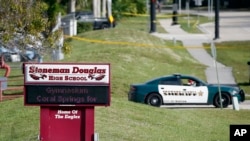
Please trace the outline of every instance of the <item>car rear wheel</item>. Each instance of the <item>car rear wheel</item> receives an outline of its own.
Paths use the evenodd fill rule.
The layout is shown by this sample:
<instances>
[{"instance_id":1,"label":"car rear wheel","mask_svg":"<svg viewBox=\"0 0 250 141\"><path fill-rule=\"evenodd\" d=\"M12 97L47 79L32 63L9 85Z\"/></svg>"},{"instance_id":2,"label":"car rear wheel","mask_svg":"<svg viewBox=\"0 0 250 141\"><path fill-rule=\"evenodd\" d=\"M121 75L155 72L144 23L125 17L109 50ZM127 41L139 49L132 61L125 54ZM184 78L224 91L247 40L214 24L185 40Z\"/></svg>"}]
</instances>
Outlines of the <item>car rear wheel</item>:
<instances>
[{"instance_id":1,"label":"car rear wheel","mask_svg":"<svg viewBox=\"0 0 250 141\"><path fill-rule=\"evenodd\" d=\"M160 95L155 93L151 94L147 97L147 104L152 105L150 106L160 107L162 104L162 99Z\"/></svg>"},{"instance_id":2,"label":"car rear wheel","mask_svg":"<svg viewBox=\"0 0 250 141\"><path fill-rule=\"evenodd\" d=\"M224 108L228 107L228 106L230 103L230 99L228 95L224 93L221 94L222 107ZM214 106L217 108L221 107L220 104L220 98L219 94L217 94L214 99Z\"/></svg>"}]
</instances>

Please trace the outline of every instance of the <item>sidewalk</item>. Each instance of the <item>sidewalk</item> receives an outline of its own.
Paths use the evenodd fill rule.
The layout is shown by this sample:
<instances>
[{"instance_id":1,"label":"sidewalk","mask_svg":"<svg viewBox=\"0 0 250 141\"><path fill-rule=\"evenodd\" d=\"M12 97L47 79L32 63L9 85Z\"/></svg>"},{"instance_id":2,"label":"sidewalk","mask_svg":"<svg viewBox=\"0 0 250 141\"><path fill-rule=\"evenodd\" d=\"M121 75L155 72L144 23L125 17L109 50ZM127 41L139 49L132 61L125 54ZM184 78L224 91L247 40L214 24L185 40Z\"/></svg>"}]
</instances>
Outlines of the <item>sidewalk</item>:
<instances>
[{"instance_id":1,"label":"sidewalk","mask_svg":"<svg viewBox=\"0 0 250 141\"><path fill-rule=\"evenodd\" d=\"M210 43L213 41L214 33L214 23L207 23L199 26L199 28L205 33L201 34L191 34L186 32L181 29L179 25L171 26L172 20L170 19L165 19L163 20L159 20L161 26L168 32L167 34L159 33L152 33L152 35L156 36L163 39L172 40L178 40L182 41L183 45L192 56L202 64L206 65L208 67L205 71L207 82L211 84L217 84L218 82L216 72L215 62L213 58L206 51L203 47L203 43ZM237 41L250 40L250 12L220 12L220 38L214 42L229 41ZM237 85L232 73L232 68L224 65L218 62L217 63L217 67L219 79L219 84ZM206 12L199 14L203 15L208 16Z\"/></svg>"}]
</instances>

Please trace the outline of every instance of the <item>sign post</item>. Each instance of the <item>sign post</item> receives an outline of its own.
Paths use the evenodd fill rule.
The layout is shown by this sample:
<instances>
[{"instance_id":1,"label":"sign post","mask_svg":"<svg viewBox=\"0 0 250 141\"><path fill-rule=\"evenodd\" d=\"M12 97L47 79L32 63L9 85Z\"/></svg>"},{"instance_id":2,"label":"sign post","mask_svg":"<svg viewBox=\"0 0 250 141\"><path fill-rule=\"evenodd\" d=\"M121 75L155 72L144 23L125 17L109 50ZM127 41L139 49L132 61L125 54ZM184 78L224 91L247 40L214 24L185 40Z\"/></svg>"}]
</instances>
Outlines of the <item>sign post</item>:
<instances>
[{"instance_id":1,"label":"sign post","mask_svg":"<svg viewBox=\"0 0 250 141\"><path fill-rule=\"evenodd\" d=\"M216 73L218 85L219 96L220 102L220 108L223 109L222 102L222 97L220 84L218 70L216 58L217 58L216 48L213 41L211 41L211 50L214 61L215 66L216 70Z\"/></svg>"},{"instance_id":2,"label":"sign post","mask_svg":"<svg viewBox=\"0 0 250 141\"><path fill-rule=\"evenodd\" d=\"M25 63L24 66L25 79L24 86L24 104L28 106L40 106L40 134L39 141L67 141L71 140L76 141L94 141L94 106L110 106L110 64L85 64L81 63L75 64L67 64L55 63L51 64L47 63L40 63L36 64L32 63Z\"/></svg>"}]
</instances>

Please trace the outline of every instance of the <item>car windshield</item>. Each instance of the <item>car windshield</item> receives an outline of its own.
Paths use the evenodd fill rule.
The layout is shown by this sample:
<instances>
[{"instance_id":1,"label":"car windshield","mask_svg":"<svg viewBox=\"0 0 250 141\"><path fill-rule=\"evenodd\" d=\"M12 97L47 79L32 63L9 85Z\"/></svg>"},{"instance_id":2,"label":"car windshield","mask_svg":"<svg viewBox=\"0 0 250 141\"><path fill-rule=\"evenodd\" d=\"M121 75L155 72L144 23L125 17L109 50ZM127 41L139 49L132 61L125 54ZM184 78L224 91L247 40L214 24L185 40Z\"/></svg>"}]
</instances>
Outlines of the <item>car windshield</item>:
<instances>
[{"instance_id":1,"label":"car windshield","mask_svg":"<svg viewBox=\"0 0 250 141\"><path fill-rule=\"evenodd\" d=\"M163 76L165 77L160 77L152 79L144 83L149 84L159 84L160 81L165 81L166 78L168 80L174 78L171 76ZM175 80L176 80L176 79L175 78Z\"/></svg>"},{"instance_id":2,"label":"car windshield","mask_svg":"<svg viewBox=\"0 0 250 141\"><path fill-rule=\"evenodd\" d=\"M201 83L204 83L202 84L207 85L207 82L204 81L200 79L196 78L195 79Z\"/></svg>"},{"instance_id":3,"label":"car windshield","mask_svg":"<svg viewBox=\"0 0 250 141\"><path fill-rule=\"evenodd\" d=\"M9 50L3 47L0 47L0 52L3 53L1 52L5 53L3 52L9 52Z\"/></svg>"},{"instance_id":4,"label":"car windshield","mask_svg":"<svg viewBox=\"0 0 250 141\"><path fill-rule=\"evenodd\" d=\"M177 77L168 76L164 76L166 77L160 77L152 79L144 83L149 84L157 84L162 83L171 85L175 85L179 83L177 79L175 78ZM199 85L207 85L207 82L204 81L198 78L194 77L187 76L183 76L182 79L190 79L194 81L199 82ZM172 83L173 82L175 83Z\"/></svg>"}]
</instances>

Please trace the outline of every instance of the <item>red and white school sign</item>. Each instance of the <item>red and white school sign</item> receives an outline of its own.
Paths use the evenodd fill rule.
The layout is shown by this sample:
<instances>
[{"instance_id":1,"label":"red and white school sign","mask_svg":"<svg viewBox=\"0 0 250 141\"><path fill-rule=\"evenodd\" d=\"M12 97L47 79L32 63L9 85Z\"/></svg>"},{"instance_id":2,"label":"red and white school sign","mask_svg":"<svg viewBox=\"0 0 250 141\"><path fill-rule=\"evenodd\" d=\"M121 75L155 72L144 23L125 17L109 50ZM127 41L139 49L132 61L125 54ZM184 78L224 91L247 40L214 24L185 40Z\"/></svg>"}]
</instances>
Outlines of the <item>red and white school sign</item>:
<instances>
[{"instance_id":1,"label":"red and white school sign","mask_svg":"<svg viewBox=\"0 0 250 141\"><path fill-rule=\"evenodd\" d=\"M41 107L40 114L40 141L67 141L71 140L78 141L94 141L94 106L110 106L110 64L102 64L70 63L66 64L58 63L24 63L24 70L25 77L24 88L24 105L33 105Z\"/></svg>"},{"instance_id":2,"label":"red and white school sign","mask_svg":"<svg viewBox=\"0 0 250 141\"><path fill-rule=\"evenodd\" d=\"M45 84L49 83L52 84L65 83L69 84L73 83L80 84L109 84L109 64L36 64L30 63L32 64L25 64L26 77L25 82L26 84L33 83Z\"/></svg>"}]
</instances>

